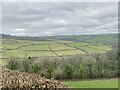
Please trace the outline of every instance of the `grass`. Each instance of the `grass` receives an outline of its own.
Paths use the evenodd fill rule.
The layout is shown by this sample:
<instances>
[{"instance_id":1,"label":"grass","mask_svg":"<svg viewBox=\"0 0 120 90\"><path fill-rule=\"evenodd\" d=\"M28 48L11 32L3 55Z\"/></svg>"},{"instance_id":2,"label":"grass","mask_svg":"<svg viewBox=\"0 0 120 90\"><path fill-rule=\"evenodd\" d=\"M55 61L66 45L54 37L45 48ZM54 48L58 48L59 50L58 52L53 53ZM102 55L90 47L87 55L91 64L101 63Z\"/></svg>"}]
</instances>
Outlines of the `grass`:
<instances>
[{"instance_id":1,"label":"grass","mask_svg":"<svg viewBox=\"0 0 120 90\"><path fill-rule=\"evenodd\" d=\"M28 45L26 44L19 43L15 43L13 44L3 44L3 47L6 49L14 49L24 45Z\"/></svg>"},{"instance_id":2,"label":"grass","mask_svg":"<svg viewBox=\"0 0 120 90\"><path fill-rule=\"evenodd\" d=\"M49 50L48 45L30 45L22 48L25 50Z\"/></svg>"},{"instance_id":3,"label":"grass","mask_svg":"<svg viewBox=\"0 0 120 90\"><path fill-rule=\"evenodd\" d=\"M61 50L70 49L74 49L76 48L69 47L63 44L51 44L50 46L52 50Z\"/></svg>"},{"instance_id":4,"label":"grass","mask_svg":"<svg viewBox=\"0 0 120 90\"><path fill-rule=\"evenodd\" d=\"M76 88L118 88L118 80L116 79L112 79L110 80L98 80L84 81L65 81L65 84L69 86L69 87Z\"/></svg>"},{"instance_id":5,"label":"grass","mask_svg":"<svg viewBox=\"0 0 120 90\"><path fill-rule=\"evenodd\" d=\"M28 53L26 53L20 49L16 49L14 50L7 50L6 52L2 53L2 57L5 58L9 58L13 57L18 58L16 57L20 58L23 57Z\"/></svg>"},{"instance_id":6,"label":"grass","mask_svg":"<svg viewBox=\"0 0 120 90\"><path fill-rule=\"evenodd\" d=\"M8 62L10 60L5 59L1 59L3 60L0 60L0 65L5 66Z\"/></svg>"},{"instance_id":7,"label":"grass","mask_svg":"<svg viewBox=\"0 0 120 90\"><path fill-rule=\"evenodd\" d=\"M89 46L89 47L99 50L110 50L112 49L108 46L104 45L95 45L97 46L92 45L94 46Z\"/></svg>"},{"instance_id":8,"label":"grass","mask_svg":"<svg viewBox=\"0 0 120 90\"><path fill-rule=\"evenodd\" d=\"M64 55L71 55L80 54L84 54L86 53L80 50L78 50L74 47L76 47L88 52L103 53L106 51L110 50L111 48L110 46L97 44L96 46L96 44L92 45L91 43L79 42L75 42L75 43L71 41L58 40L52 41L40 41L24 40L20 40L8 39L4 39L2 40L3 45L1 46L0 47L1 48L0 51L2 54L1 54L3 58L8 58L12 57L19 58L26 56L24 55L34 56L32 57L47 56L56 56L55 52L56 53L61 56ZM53 51L50 51L49 46L50 43L50 47ZM24 45L28 45L24 47L19 47ZM65 43L69 44L68 45L68 46L64 44ZM13 49L14 50L9 50L9 49ZM6 51L3 53L1 52ZM53 53L54 50L55 53ZM44 51L39 51L42 50Z\"/></svg>"},{"instance_id":9,"label":"grass","mask_svg":"<svg viewBox=\"0 0 120 90\"><path fill-rule=\"evenodd\" d=\"M89 45L89 43L78 42L69 44L67 45L78 47Z\"/></svg>"},{"instance_id":10,"label":"grass","mask_svg":"<svg viewBox=\"0 0 120 90\"><path fill-rule=\"evenodd\" d=\"M1 55L3 56L1 57L8 58L13 57L18 58L16 57L20 58L24 57L26 55L33 57L46 56L55 56L55 54L53 52L49 51L24 51L20 49L16 49L18 50L9 50Z\"/></svg>"},{"instance_id":11,"label":"grass","mask_svg":"<svg viewBox=\"0 0 120 90\"><path fill-rule=\"evenodd\" d=\"M91 47L79 47L79 48L88 52L92 52L93 54L93 52L98 53L104 53L105 51L106 50L101 50Z\"/></svg>"},{"instance_id":12,"label":"grass","mask_svg":"<svg viewBox=\"0 0 120 90\"><path fill-rule=\"evenodd\" d=\"M26 40L25 39L26 43L33 44L48 44L53 43L55 42L49 41L34 41L30 40Z\"/></svg>"},{"instance_id":13,"label":"grass","mask_svg":"<svg viewBox=\"0 0 120 90\"><path fill-rule=\"evenodd\" d=\"M65 43L74 43L72 41L68 41L62 40L58 40L54 42Z\"/></svg>"},{"instance_id":14,"label":"grass","mask_svg":"<svg viewBox=\"0 0 120 90\"><path fill-rule=\"evenodd\" d=\"M2 43L16 43L14 39L3 39L2 37Z\"/></svg>"},{"instance_id":15,"label":"grass","mask_svg":"<svg viewBox=\"0 0 120 90\"><path fill-rule=\"evenodd\" d=\"M62 55L69 55L80 54L84 54L86 53L80 50L68 50L66 51L60 51L56 52L57 54L61 56Z\"/></svg>"}]
</instances>

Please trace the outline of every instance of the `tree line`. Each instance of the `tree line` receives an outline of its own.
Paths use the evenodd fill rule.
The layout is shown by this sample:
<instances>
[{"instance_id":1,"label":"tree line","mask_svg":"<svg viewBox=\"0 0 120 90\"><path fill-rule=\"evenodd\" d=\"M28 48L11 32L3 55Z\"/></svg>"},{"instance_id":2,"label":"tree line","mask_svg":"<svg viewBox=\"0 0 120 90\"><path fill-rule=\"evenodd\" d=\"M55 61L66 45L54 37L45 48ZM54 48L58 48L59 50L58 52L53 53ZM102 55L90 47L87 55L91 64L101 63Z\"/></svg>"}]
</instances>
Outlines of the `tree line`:
<instances>
[{"instance_id":1,"label":"tree line","mask_svg":"<svg viewBox=\"0 0 120 90\"><path fill-rule=\"evenodd\" d=\"M83 55L63 56L65 57L47 57L39 58L25 57L21 60L17 60L13 58L10 59L8 63L5 67L6 67L12 70L19 70L23 72L34 73L41 74L39 75L52 79L50 78L61 79L90 79L107 78L115 78L119 76L120 75L118 61L119 60L118 53L117 49L113 49L105 53L100 54L92 53L87 54Z\"/></svg>"}]
</instances>

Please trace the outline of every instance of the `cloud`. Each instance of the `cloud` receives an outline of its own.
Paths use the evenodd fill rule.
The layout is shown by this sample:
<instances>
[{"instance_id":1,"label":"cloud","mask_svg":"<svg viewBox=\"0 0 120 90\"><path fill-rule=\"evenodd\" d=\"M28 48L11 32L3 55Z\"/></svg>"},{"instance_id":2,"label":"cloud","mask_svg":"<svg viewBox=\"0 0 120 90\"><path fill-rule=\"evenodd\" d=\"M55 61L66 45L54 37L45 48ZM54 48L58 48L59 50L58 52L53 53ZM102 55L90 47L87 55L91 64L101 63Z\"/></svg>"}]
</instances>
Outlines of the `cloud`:
<instances>
[{"instance_id":1,"label":"cloud","mask_svg":"<svg viewBox=\"0 0 120 90\"><path fill-rule=\"evenodd\" d=\"M72 3L54 2L46 3L48 2L4 2L3 5L3 19L3 33L10 34L19 35L20 33L24 33L24 35L36 36L38 35L42 36L55 35L62 35L83 34L87 34L110 33L117 33L118 9L117 3L109 2L101 2L97 3L93 2L86 3L82 2L77 3L73 2Z\"/></svg>"}]
</instances>

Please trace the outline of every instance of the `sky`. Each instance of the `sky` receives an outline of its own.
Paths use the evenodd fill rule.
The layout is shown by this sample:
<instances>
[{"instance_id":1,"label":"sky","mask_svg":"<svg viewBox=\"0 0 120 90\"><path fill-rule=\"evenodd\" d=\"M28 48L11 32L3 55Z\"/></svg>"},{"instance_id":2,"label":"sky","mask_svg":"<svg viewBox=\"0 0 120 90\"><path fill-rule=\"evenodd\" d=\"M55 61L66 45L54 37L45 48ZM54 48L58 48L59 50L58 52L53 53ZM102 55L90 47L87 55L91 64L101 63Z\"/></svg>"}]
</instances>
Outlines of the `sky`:
<instances>
[{"instance_id":1,"label":"sky","mask_svg":"<svg viewBox=\"0 0 120 90\"><path fill-rule=\"evenodd\" d=\"M114 2L48 2L6 2L2 3L2 33L5 34L25 36L45 36L64 35L75 35L94 34L105 34L118 33L118 3Z\"/></svg>"}]
</instances>

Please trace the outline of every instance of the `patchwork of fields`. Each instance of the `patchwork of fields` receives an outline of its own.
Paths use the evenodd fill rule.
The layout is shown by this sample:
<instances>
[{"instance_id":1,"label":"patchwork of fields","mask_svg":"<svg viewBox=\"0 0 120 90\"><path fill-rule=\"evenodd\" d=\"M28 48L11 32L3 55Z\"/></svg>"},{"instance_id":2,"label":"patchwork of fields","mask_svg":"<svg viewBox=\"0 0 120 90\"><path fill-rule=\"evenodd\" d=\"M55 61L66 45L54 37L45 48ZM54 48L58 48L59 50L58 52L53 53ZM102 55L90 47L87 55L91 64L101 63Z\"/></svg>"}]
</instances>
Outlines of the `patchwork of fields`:
<instances>
[{"instance_id":1,"label":"patchwork of fields","mask_svg":"<svg viewBox=\"0 0 120 90\"><path fill-rule=\"evenodd\" d=\"M36 38L33 40L31 40L35 38L27 39L19 39L22 37L18 37L18 39L15 38L17 37L7 38L7 37L0 39L0 43L1 41L2 45L0 45L0 55L2 55L1 60L2 58L2 61L0 65L4 65L3 66L7 64L9 59L13 57L14 58L22 58L26 56L26 55L32 57L40 57L53 56L52 58L55 56L61 57L62 56L70 55L74 55L78 56L75 54L82 55L89 53L104 53L110 50L116 45L117 45L117 37L113 35L107 36L101 35L103 36L95 36L90 38L89 36L80 36L79 39L77 35L76 39L73 35L74 38L71 37L73 36L67 37L69 36L59 37L52 37L48 40L40 40ZM63 80L64 83L70 87L75 88L118 88L118 80L114 79L110 80L99 80L81 81L76 81L70 80L72 81ZM108 39L109 38L111 39ZM72 39L74 40L71 40Z\"/></svg>"},{"instance_id":2,"label":"patchwork of fields","mask_svg":"<svg viewBox=\"0 0 120 90\"><path fill-rule=\"evenodd\" d=\"M12 57L17 58L21 58L25 56L26 55L33 57L50 56L56 56L73 55L77 54L94 53L103 53L109 50L111 50L111 46L99 44L95 44L82 42L64 41L64 40L42 41L23 40L7 39L2 39L2 45L0 47L0 52L2 56L2 58L10 58Z\"/></svg>"}]
</instances>

